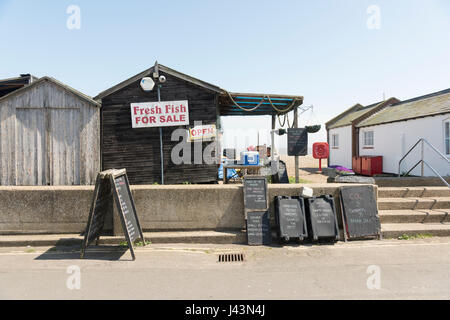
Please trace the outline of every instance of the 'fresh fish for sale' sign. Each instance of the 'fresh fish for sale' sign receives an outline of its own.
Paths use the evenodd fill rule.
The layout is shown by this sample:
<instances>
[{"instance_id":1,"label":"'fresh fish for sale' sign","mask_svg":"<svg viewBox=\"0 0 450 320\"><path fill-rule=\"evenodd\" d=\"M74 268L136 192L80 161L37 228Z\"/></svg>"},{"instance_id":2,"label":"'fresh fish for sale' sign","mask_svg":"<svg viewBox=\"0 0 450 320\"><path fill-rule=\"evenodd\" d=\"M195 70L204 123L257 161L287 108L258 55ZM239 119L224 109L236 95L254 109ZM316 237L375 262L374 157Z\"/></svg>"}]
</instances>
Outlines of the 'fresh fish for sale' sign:
<instances>
[{"instance_id":1,"label":"'fresh fish for sale' sign","mask_svg":"<svg viewBox=\"0 0 450 320\"><path fill-rule=\"evenodd\" d=\"M166 102L155 102L135 103L131 103L131 112L132 128L166 127L171 126L180 126L189 125L189 116L188 101L170 101Z\"/></svg>"}]
</instances>

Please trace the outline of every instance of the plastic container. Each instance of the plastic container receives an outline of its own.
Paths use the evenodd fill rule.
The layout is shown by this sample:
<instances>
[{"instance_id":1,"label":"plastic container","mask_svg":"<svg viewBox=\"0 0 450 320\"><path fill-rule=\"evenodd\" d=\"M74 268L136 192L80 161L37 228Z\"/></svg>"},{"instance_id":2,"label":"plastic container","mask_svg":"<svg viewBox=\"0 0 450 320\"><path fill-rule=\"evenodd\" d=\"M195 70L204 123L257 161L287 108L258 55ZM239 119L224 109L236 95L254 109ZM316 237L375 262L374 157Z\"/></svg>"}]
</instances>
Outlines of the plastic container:
<instances>
[{"instance_id":1,"label":"plastic container","mask_svg":"<svg viewBox=\"0 0 450 320\"><path fill-rule=\"evenodd\" d=\"M361 174L364 175L368 176L372 176L383 173L383 157L381 156L362 156L361 159Z\"/></svg>"},{"instance_id":2,"label":"plastic container","mask_svg":"<svg viewBox=\"0 0 450 320\"><path fill-rule=\"evenodd\" d=\"M246 152L241 152L240 164L248 166L253 165L259 165L260 161L259 152L253 151L244 151Z\"/></svg>"},{"instance_id":3,"label":"plastic container","mask_svg":"<svg viewBox=\"0 0 450 320\"><path fill-rule=\"evenodd\" d=\"M359 157L353 157L352 160L352 169L355 173L360 174L361 174L361 158Z\"/></svg>"}]
</instances>

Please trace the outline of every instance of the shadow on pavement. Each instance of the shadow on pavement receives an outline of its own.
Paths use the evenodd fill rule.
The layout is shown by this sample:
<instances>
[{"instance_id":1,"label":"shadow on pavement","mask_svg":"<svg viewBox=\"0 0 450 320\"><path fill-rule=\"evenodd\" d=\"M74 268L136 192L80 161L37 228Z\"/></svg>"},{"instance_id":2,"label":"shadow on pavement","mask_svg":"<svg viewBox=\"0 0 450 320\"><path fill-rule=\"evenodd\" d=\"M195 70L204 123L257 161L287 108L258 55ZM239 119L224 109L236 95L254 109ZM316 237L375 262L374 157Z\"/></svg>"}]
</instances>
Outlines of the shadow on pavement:
<instances>
[{"instance_id":1,"label":"shadow on pavement","mask_svg":"<svg viewBox=\"0 0 450 320\"><path fill-rule=\"evenodd\" d=\"M326 176L326 175L319 173L318 174L319 168L317 167L313 167L315 168L303 168L299 169L309 173L310 174L314 174Z\"/></svg>"},{"instance_id":2,"label":"shadow on pavement","mask_svg":"<svg viewBox=\"0 0 450 320\"><path fill-rule=\"evenodd\" d=\"M128 247L107 245L97 246L92 245L87 248L85 252L84 259L80 259L81 245L72 245L68 246L66 241L62 241L61 243L57 243L56 245L34 259L37 260L92 260L115 261L119 260L129 251ZM122 259L125 261L132 260L131 255L132 254L128 254L126 259Z\"/></svg>"}]
</instances>

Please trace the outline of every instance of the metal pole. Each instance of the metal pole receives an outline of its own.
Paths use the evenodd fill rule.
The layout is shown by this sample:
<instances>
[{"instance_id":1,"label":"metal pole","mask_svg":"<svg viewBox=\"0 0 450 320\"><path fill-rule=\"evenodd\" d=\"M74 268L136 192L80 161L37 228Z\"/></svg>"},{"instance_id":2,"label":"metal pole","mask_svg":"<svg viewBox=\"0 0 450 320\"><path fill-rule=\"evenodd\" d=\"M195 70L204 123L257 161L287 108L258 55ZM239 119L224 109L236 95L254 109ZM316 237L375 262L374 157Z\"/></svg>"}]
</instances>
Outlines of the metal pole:
<instances>
[{"instance_id":1,"label":"metal pole","mask_svg":"<svg viewBox=\"0 0 450 320\"><path fill-rule=\"evenodd\" d=\"M421 176L424 177L424 149L425 143L422 139L422 144L421 157L422 161L421 168Z\"/></svg>"},{"instance_id":2,"label":"metal pole","mask_svg":"<svg viewBox=\"0 0 450 320\"><path fill-rule=\"evenodd\" d=\"M272 164L275 159L274 154L275 144L274 131L276 127L276 116L274 115L272 115L272 123L271 140L271 156Z\"/></svg>"},{"instance_id":3,"label":"metal pole","mask_svg":"<svg viewBox=\"0 0 450 320\"><path fill-rule=\"evenodd\" d=\"M278 172L278 167L275 162L275 133L274 133L276 126L276 116L274 115L272 115L272 121L271 140L271 175L273 176L277 174Z\"/></svg>"},{"instance_id":4,"label":"metal pole","mask_svg":"<svg viewBox=\"0 0 450 320\"><path fill-rule=\"evenodd\" d=\"M298 184L300 180L299 179L299 157L297 156L295 156L295 176L296 184ZM294 110L294 128L298 128L298 108L297 106Z\"/></svg>"},{"instance_id":5,"label":"metal pole","mask_svg":"<svg viewBox=\"0 0 450 320\"><path fill-rule=\"evenodd\" d=\"M159 127L160 139L160 149L161 167L161 184L164 185L164 165L163 146L163 142L162 127ZM158 97L158 102L161 102L160 89L160 85L159 83L157 87Z\"/></svg>"}]
</instances>

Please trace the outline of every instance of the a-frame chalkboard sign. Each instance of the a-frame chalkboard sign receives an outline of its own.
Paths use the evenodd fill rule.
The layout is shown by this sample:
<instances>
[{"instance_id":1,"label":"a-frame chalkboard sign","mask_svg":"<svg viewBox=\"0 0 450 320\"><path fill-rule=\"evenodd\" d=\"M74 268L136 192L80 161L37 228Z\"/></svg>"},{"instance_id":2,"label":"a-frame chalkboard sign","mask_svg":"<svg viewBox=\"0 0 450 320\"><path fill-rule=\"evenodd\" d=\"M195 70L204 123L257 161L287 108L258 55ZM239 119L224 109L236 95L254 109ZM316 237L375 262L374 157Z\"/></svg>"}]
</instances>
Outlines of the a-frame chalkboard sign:
<instances>
[{"instance_id":1,"label":"a-frame chalkboard sign","mask_svg":"<svg viewBox=\"0 0 450 320\"><path fill-rule=\"evenodd\" d=\"M113 206L108 205L114 198L118 213L123 229L133 260L135 260L135 255L133 247L133 243L140 237L145 247L145 240L138 218L133 198L131 192L125 168L121 170L109 170L99 173L97 177L94 194L87 225L85 232L83 244L81 250L81 258L83 259L87 247L94 241L98 241L105 221L105 217L108 212Z\"/></svg>"}]
</instances>

